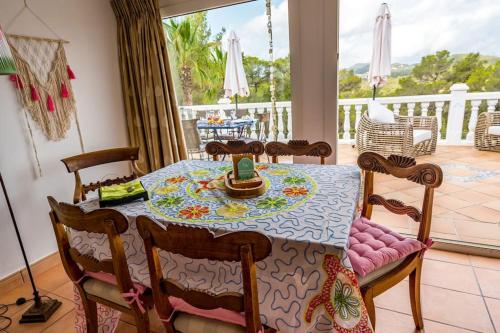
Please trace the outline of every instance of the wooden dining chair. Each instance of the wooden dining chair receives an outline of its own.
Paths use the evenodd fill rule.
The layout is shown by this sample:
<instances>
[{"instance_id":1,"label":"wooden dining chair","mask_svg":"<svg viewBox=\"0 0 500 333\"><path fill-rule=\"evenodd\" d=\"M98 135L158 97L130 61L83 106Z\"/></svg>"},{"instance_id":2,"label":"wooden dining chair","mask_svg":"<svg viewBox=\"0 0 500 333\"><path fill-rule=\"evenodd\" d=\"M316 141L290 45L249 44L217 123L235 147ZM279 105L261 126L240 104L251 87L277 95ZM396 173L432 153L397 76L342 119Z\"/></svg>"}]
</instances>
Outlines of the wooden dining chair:
<instances>
[{"instance_id":1,"label":"wooden dining chair","mask_svg":"<svg viewBox=\"0 0 500 333\"><path fill-rule=\"evenodd\" d=\"M354 221L349 239L349 247L348 254L354 269L359 275L364 269L366 274L359 276L359 283L372 325L375 329L375 308L373 299L409 276L409 289L413 318L417 329L423 329L420 292L421 274L425 250L433 244L429 237L431 225L434 190L442 184L443 174L439 166L427 163L417 165L414 158L392 155L387 158L372 152L364 152L358 158L358 165L364 172L364 188L361 218ZM387 199L380 195L374 193L374 173L386 174L425 186L422 209L407 205L396 199ZM408 216L416 222L420 224L417 239L407 238L369 220L372 215L373 205L380 205L395 214Z\"/></svg>"},{"instance_id":2,"label":"wooden dining chair","mask_svg":"<svg viewBox=\"0 0 500 333\"><path fill-rule=\"evenodd\" d=\"M96 302L131 315L135 318L137 332L142 333L149 332L149 322L147 310L153 306L151 289L132 282L128 267L121 236L128 228L128 223L126 217L116 210L110 209L98 209L88 213L83 212L78 206L64 203L59 203L52 197L48 197L48 201L51 208L50 216L54 230L62 263L66 272L75 285L80 295L85 313L88 333L98 333L98 323ZM99 260L88 253L82 253L70 245L68 228L79 231L84 231L90 233L106 235L109 243L112 258Z\"/></svg>"},{"instance_id":3,"label":"wooden dining chair","mask_svg":"<svg viewBox=\"0 0 500 333\"><path fill-rule=\"evenodd\" d=\"M273 329L262 325L260 319L258 294L255 263L264 259L270 255L272 246L270 240L263 234L251 231L244 231L227 233L216 237L212 232L205 228L171 224L165 229L147 216L138 216L137 221L138 230L144 241L156 309L168 333L215 332L226 333L230 332L265 333L276 332ZM206 259L216 261L241 262L243 293L229 292L215 294L199 290L185 288L177 282L163 276L158 250L165 251L192 259ZM213 310L218 311L216 316Z\"/></svg>"},{"instance_id":4,"label":"wooden dining chair","mask_svg":"<svg viewBox=\"0 0 500 333\"><path fill-rule=\"evenodd\" d=\"M87 192L98 190L100 187L123 183L130 181L146 174L140 170L137 164L139 157L139 147L126 147L124 148L118 148L96 151L82 154L62 159L69 173L74 173L75 179L75 187L73 201L75 204L85 200ZM83 184L79 172L80 170L104 164L123 161L130 161L132 168L132 174L128 176L120 177L113 179L108 179L88 184Z\"/></svg>"},{"instance_id":5,"label":"wooden dining chair","mask_svg":"<svg viewBox=\"0 0 500 333\"><path fill-rule=\"evenodd\" d=\"M331 146L327 143L322 141L309 144L308 140L290 140L286 143L275 141L267 143L265 147L265 151L267 155L272 157L272 163L278 163L278 156L319 156L321 164L325 164L325 159L332 154L332 150Z\"/></svg>"},{"instance_id":6,"label":"wooden dining chair","mask_svg":"<svg viewBox=\"0 0 500 333\"><path fill-rule=\"evenodd\" d=\"M248 153L249 154L253 154L256 162L260 162L260 157L264 152L265 148L263 143L259 141L246 142L242 140L229 140L226 144L218 141L213 141L206 144L205 150L208 155L212 156L214 161L219 161L219 155L242 154Z\"/></svg>"}]
</instances>

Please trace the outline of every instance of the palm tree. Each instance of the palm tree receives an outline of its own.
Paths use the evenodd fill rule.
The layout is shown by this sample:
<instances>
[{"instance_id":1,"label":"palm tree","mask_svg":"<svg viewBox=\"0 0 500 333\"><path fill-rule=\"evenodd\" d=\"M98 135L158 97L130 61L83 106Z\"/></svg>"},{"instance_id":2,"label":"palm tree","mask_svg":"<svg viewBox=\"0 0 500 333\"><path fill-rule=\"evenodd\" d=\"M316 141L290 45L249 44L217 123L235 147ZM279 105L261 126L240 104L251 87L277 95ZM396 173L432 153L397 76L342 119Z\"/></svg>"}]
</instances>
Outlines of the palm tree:
<instances>
[{"instance_id":1,"label":"palm tree","mask_svg":"<svg viewBox=\"0 0 500 333\"><path fill-rule=\"evenodd\" d=\"M276 106L275 84L274 75L274 52L273 45L272 22L272 17L271 12L272 0L266 0L266 14L268 19L267 24L268 33L269 41L269 52L270 70L270 74L269 78L270 82L271 106L271 114L273 121L273 125L272 130L275 142L278 137L278 116Z\"/></svg>"},{"instance_id":2,"label":"palm tree","mask_svg":"<svg viewBox=\"0 0 500 333\"><path fill-rule=\"evenodd\" d=\"M207 81L207 76L204 70L209 60L211 44L207 41L208 37L205 27L206 23L203 12L199 18L196 14L185 19L179 22L174 19L170 19L164 26L169 46L174 52L170 52L174 62L179 70L179 75L181 83L183 102L184 105L193 105L193 97L194 75L201 81Z\"/></svg>"}]
</instances>

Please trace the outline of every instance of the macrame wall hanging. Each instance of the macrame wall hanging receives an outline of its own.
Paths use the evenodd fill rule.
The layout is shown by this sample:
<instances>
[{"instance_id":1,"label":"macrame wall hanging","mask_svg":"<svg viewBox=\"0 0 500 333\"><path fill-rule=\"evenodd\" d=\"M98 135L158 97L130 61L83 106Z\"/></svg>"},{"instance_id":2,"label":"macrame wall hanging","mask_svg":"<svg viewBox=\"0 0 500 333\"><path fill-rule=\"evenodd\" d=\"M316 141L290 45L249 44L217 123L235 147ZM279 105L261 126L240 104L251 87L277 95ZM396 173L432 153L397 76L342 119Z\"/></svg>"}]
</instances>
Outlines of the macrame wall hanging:
<instances>
[{"instance_id":1,"label":"macrame wall hanging","mask_svg":"<svg viewBox=\"0 0 500 333\"><path fill-rule=\"evenodd\" d=\"M10 34L6 35L11 49L17 71L9 77L17 91L24 109L26 120L33 146L39 172L41 176L41 168L31 128L26 115L26 110L48 140L57 141L64 139L71 126L71 119L75 118L81 149L84 153L84 145L78 119L75 101L70 80L75 79L75 75L67 61L64 48L65 42L28 6L25 0L24 6L8 25L7 30L22 13L27 10L54 34L59 38L55 39Z\"/></svg>"}]
</instances>

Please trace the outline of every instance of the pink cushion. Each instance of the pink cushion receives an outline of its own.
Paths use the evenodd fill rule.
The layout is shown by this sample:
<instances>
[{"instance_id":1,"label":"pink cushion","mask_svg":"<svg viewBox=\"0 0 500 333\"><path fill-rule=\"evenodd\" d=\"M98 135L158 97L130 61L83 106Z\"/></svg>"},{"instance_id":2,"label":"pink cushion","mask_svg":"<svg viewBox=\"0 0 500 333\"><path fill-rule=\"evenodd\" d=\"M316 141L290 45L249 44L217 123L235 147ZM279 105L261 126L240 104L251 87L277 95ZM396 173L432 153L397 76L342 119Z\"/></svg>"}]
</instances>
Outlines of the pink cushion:
<instances>
[{"instance_id":1,"label":"pink cushion","mask_svg":"<svg viewBox=\"0 0 500 333\"><path fill-rule=\"evenodd\" d=\"M386 265L397 261L405 257L426 247L426 245L417 240L407 238L385 227L371 221L363 217L356 219L353 223L349 238L349 244L348 255L354 270L357 274L363 277L372 272Z\"/></svg>"},{"instance_id":2,"label":"pink cushion","mask_svg":"<svg viewBox=\"0 0 500 333\"><path fill-rule=\"evenodd\" d=\"M117 283L116 276L112 274L103 272L94 272L86 271L84 275L113 285L117 285ZM134 287L139 293L139 294L143 294L148 288L145 286L139 283L133 283Z\"/></svg>"}]
</instances>

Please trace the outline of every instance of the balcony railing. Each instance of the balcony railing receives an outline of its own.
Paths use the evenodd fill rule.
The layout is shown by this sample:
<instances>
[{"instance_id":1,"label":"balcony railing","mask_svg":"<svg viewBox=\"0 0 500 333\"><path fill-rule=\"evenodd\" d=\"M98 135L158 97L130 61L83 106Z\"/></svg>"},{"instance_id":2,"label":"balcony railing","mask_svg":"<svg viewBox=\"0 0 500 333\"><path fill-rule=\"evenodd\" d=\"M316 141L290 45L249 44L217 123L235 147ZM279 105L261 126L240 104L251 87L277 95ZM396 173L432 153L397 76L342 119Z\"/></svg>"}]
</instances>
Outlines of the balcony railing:
<instances>
[{"instance_id":1,"label":"balcony railing","mask_svg":"<svg viewBox=\"0 0 500 333\"><path fill-rule=\"evenodd\" d=\"M456 84L451 87L449 94L406 96L376 98L378 102L388 107L397 115L412 115L436 116L438 121L439 135L440 144L465 145L473 143L478 114L482 112L492 112L499 109L500 92L468 93L468 87L464 84ZM369 99L363 98L355 99L339 99L339 143L353 143L357 126L362 114L366 112ZM181 106L180 110L183 119L203 118L209 113L217 113L229 116L235 109L235 104L220 104L214 105ZM286 140L291 138L292 128L292 105L290 101L276 102L278 133L278 140ZM238 103L239 116L244 115L257 119L256 114L271 112L271 101L262 103ZM274 119L270 116L270 122L261 127L267 138L273 140L273 133ZM261 126L257 122L248 131L249 137L259 138Z\"/></svg>"}]
</instances>

